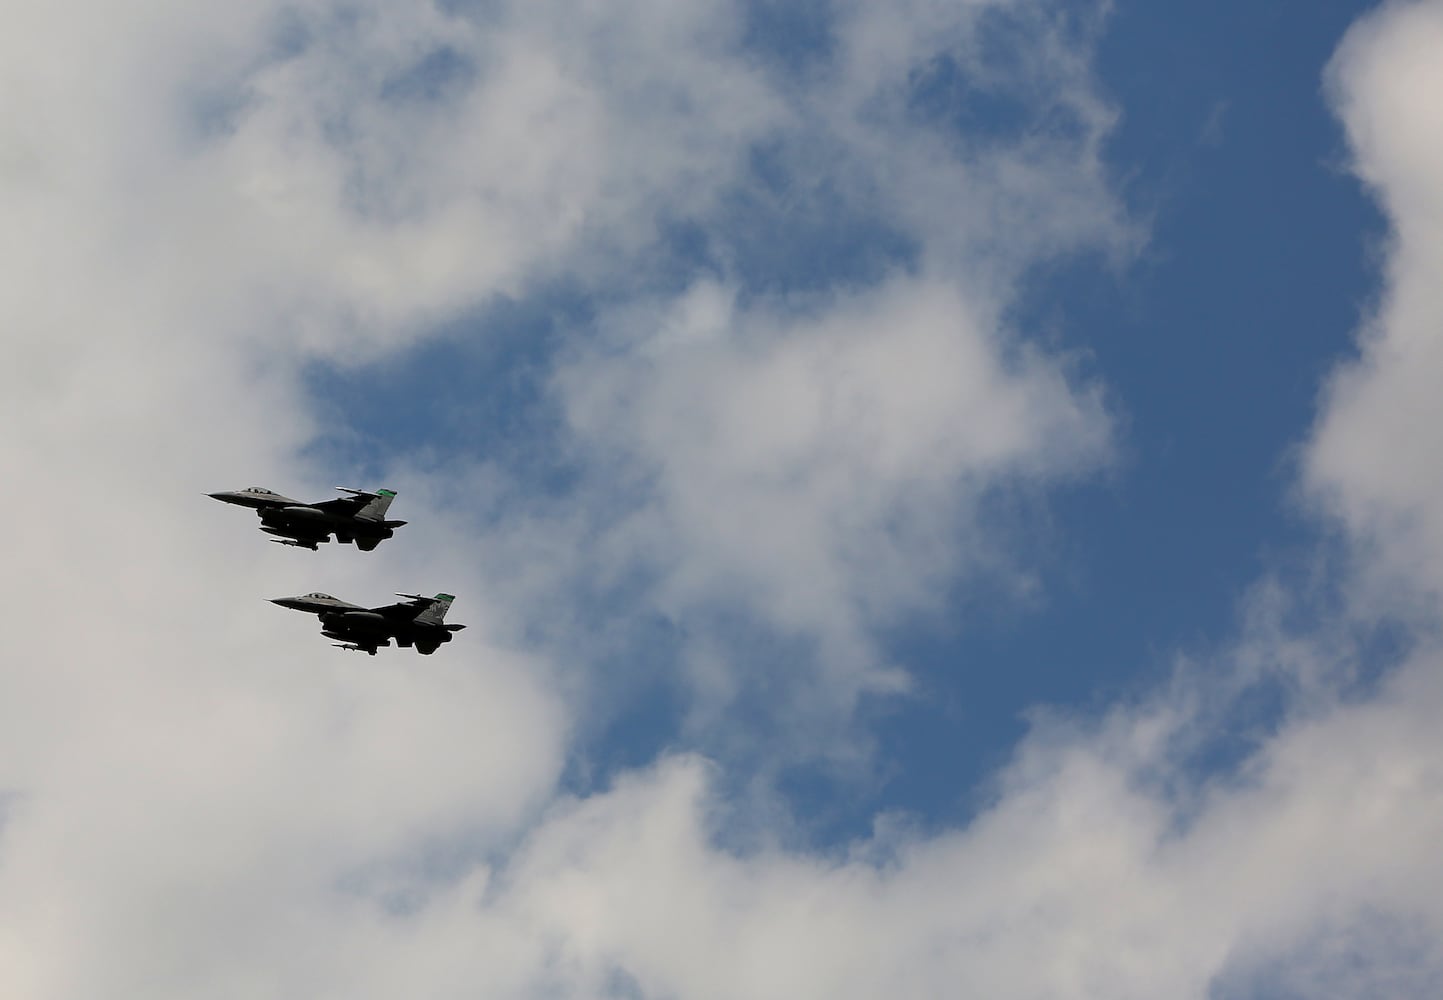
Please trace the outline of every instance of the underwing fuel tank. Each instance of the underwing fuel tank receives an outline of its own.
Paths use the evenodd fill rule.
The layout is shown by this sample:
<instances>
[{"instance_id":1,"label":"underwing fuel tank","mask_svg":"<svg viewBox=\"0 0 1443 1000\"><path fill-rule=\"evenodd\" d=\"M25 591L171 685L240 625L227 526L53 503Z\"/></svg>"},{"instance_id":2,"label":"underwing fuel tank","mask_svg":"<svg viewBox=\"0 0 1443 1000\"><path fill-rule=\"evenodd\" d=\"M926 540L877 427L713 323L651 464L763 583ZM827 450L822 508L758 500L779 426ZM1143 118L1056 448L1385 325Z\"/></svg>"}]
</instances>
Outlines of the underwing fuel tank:
<instances>
[{"instance_id":1,"label":"underwing fuel tank","mask_svg":"<svg viewBox=\"0 0 1443 1000\"><path fill-rule=\"evenodd\" d=\"M278 513L282 515L288 520L309 520L322 521L330 519L330 515L318 508L300 505L281 508Z\"/></svg>"},{"instance_id":2,"label":"underwing fuel tank","mask_svg":"<svg viewBox=\"0 0 1443 1000\"><path fill-rule=\"evenodd\" d=\"M339 626L348 629L365 630L377 632L388 632L389 628L385 616L371 611L345 611L337 613L325 615L322 620L323 625L327 627Z\"/></svg>"}]
</instances>

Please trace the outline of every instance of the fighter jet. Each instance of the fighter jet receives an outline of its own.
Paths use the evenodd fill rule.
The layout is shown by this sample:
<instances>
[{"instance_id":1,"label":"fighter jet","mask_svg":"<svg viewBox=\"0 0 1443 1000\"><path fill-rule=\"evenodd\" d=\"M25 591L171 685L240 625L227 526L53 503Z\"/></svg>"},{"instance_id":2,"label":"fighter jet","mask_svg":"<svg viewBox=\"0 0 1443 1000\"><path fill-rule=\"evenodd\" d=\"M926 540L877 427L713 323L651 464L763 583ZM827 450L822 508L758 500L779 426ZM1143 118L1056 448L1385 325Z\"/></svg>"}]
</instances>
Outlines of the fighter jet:
<instances>
[{"instance_id":1,"label":"fighter jet","mask_svg":"<svg viewBox=\"0 0 1443 1000\"><path fill-rule=\"evenodd\" d=\"M261 531L277 537L270 539L279 544L318 550L318 544L328 542L333 533L338 543L353 543L362 551L371 551L383 540L392 537L395 529L407 523L403 520L385 520L385 514L396 493L385 488L374 493L342 487L336 487L345 497L309 504L294 500L261 487L251 487L238 491L210 493L212 498L228 503L254 508L261 521Z\"/></svg>"},{"instance_id":2,"label":"fighter jet","mask_svg":"<svg viewBox=\"0 0 1443 1000\"><path fill-rule=\"evenodd\" d=\"M428 655L453 638L453 633L466 627L460 624L445 624L443 620L453 600L453 595L440 593L431 599L418 595L396 594L406 602L374 608L366 608L340 600L329 594L316 592L297 597L272 599L271 604L319 615L323 636L340 641L333 644L340 648L376 655L377 647L390 646L392 638L400 648L414 647L421 654Z\"/></svg>"}]
</instances>

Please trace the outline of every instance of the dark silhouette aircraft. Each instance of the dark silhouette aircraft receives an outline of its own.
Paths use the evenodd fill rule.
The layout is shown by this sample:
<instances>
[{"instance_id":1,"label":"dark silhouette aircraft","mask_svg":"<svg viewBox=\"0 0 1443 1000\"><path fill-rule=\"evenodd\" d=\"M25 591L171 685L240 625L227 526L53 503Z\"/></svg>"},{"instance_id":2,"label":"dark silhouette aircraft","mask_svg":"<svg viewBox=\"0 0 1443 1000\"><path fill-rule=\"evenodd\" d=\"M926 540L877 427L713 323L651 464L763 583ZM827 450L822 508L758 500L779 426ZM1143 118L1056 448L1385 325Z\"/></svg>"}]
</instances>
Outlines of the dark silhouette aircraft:
<instances>
[{"instance_id":1,"label":"dark silhouette aircraft","mask_svg":"<svg viewBox=\"0 0 1443 1000\"><path fill-rule=\"evenodd\" d=\"M212 498L228 503L254 508L261 521L260 530L276 537L271 540L280 544L308 548L314 551L334 534L337 543L354 543L358 549L371 552L381 541L392 537L395 529L406 524L405 520L385 520L386 511L396 495L394 491L383 489L373 493L341 487L336 488L347 496L311 504L302 503L260 487L251 487L238 491L210 493Z\"/></svg>"},{"instance_id":2,"label":"dark silhouette aircraft","mask_svg":"<svg viewBox=\"0 0 1443 1000\"><path fill-rule=\"evenodd\" d=\"M453 633L466 627L460 624L444 624L444 618L453 600L453 595L441 593L430 599L417 595L398 594L405 602L374 608L366 608L340 600L328 594L316 592L297 597L272 599L272 603L288 608L318 615L323 636L340 641L335 643L339 648L360 651L375 655L378 647L391 645L392 638L400 648L414 647L421 654L430 655L443 644L452 640Z\"/></svg>"}]
</instances>

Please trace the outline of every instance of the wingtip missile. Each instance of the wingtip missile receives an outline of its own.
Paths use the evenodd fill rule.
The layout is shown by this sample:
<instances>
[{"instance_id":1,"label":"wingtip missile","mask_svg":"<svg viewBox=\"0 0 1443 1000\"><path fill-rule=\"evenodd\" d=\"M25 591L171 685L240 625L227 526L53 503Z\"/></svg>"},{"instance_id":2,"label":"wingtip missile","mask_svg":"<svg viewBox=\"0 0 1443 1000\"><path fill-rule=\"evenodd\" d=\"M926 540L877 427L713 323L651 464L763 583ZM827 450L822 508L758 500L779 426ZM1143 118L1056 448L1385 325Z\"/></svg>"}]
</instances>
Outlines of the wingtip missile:
<instances>
[{"instance_id":1,"label":"wingtip missile","mask_svg":"<svg viewBox=\"0 0 1443 1000\"><path fill-rule=\"evenodd\" d=\"M376 498L383 497L389 497L393 498L397 495L396 492L388 489L380 489L375 491L371 491L339 486L333 488L342 493L355 496L360 496Z\"/></svg>"}]
</instances>

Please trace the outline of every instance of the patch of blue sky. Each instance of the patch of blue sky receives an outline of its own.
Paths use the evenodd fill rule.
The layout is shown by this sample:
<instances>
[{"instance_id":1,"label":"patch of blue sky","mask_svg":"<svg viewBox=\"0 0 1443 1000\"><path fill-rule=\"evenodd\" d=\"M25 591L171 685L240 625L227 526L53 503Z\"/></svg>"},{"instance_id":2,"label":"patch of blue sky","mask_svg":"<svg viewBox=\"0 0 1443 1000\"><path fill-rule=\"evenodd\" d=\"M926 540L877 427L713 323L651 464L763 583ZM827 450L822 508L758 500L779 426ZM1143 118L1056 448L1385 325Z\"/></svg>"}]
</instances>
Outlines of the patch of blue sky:
<instances>
[{"instance_id":1,"label":"patch of blue sky","mask_svg":"<svg viewBox=\"0 0 1443 1000\"><path fill-rule=\"evenodd\" d=\"M720 260L723 274L737 285L741 299L776 297L872 286L894 271L910 269L917 261L918 247L910 237L886 221L879 205L866 203L840 179L815 169L824 156L820 150L795 151L783 143L766 143L752 148L746 180L725 193L718 214L704 224L712 259Z\"/></svg>"},{"instance_id":2,"label":"patch of blue sky","mask_svg":"<svg viewBox=\"0 0 1443 1000\"><path fill-rule=\"evenodd\" d=\"M773 72L784 78L801 79L828 66L835 53L835 16L831 0L747 0L744 4L744 25L741 44Z\"/></svg>"},{"instance_id":3,"label":"patch of blue sky","mask_svg":"<svg viewBox=\"0 0 1443 1000\"><path fill-rule=\"evenodd\" d=\"M1038 60L1035 53L1037 24L1028 5L982 8L977 15L966 50L944 50L910 75L905 100L908 111L920 122L944 128L945 132L971 145L1018 141L1030 137L1083 139L1091 127L1064 100L1039 100L1043 90L1037 86ZM1048 23L1071 44L1085 47L1095 18L1091 10L1080 5L1078 17L1059 16Z\"/></svg>"},{"instance_id":4,"label":"patch of blue sky","mask_svg":"<svg viewBox=\"0 0 1443 1000\"><path fill-rule=\"evenodd\" d=\"M594 676L605 680L587 687L588 713L578 721L579 731L561 779L563 790L582 797L608 788L616 775L648 766L667 748L680 748L684 743L684 721L688 700L684 677L676 668L682 656L682 638L673 622L636 612L619 644L600 642L577 657ZM588 639L602 635L593 620ZM614 614L616 601L609 597L605 602ZM598 601L593 610L604 610Z\"/></svg>"},{"instance_id":5,"label":"patch of blue sky","mask_svg":"<svg viewBox=\"0 0 1443 1000\"><path fill-rule=\"evenodd\" d=\"M965 71L957 58L945 52L913 73L907 97L908 110L920 120L931 123L945 123L954 133L973 139L1018 138L1037 126L1039 109L1022 94L1013 88L990 84Z\"/></svg>"},{"instance_id":6,"label":"patch of blue sky","mask_svg":"<svg viewBox=\"0 0 1443 1000\"><path fill-rule=\"evenodd\" d=\"M577 290L556 284L523 299L499 298L479 306L439 330L413 351L375 363L347 369L318 364L311 366L306 377L328 430L310 446L312 458L328 466L378 475L392 456L404 456L423 468L439 468L456 461L496 463L523 484L544 494L562 494L574 486L577 473L557 447L559 418L546 391L556 353L569 331L592 323L592 302Z\"/></svg>"},{"instance_id":7,"label":"patch of blue sky","mask_svg":"<svg viewBox=\"0 0 1443 1000\"><path fill-rule=\"evenodd\" d=\"M1377 285L1369 249L1383 232L1380 217L1353 180L1340 170L1343 138L1319 95L1321 72L1343 32L1366 3L1287 4L1292 18L1237 2L1210 6L1120 4L1103 37L1097 72L1124 114L1106 154L1135 211L1154 220L1149 246L1122 274L1095 257L1054 261L1035 272L1011 319L1034 338L1082 354L1085 371L1101 379L1121 423L1122 464L1104 481L1053 495L1047 532L1057 548L1041 571L1047 587L1042 607L989 624L971 617L952 633L904 629L893 642L930 696L906 701L878 730L895 776L876 803L930 816L966 808L964 791L977 785L1025 728L1024 711L1039 703L1091 714L1164 680L1180 653L1221 657L1238 630L1243 595L1264 573L1302 582L1327 544L1324 531L1293 504L1293 450L1306 437L1324 376L1351 348L1350 336ZM1283 707L1282 699L1261 693L1243 705L1234 731L1192 762L1198 773L1234 767ZM1377 671L1398 660L1406 647L1385 624L1360 647ZM1319 592L1300 614L1320 621L1333 603Z\"/></svg>"},{"instance_id":8,"label":"patch of blue sky","mask_svg":"<svg viewBox=\"0 0 1443 1000\"><path fill-rule=\"evenodd\" d=\"M384 100L426 102L442 101L464 92L472 85L478 74L478 68L473 60L452 47L440 46L426 53L414 65L384 81L381 86L381 96Z\"/></svg>"}]
</instances>

